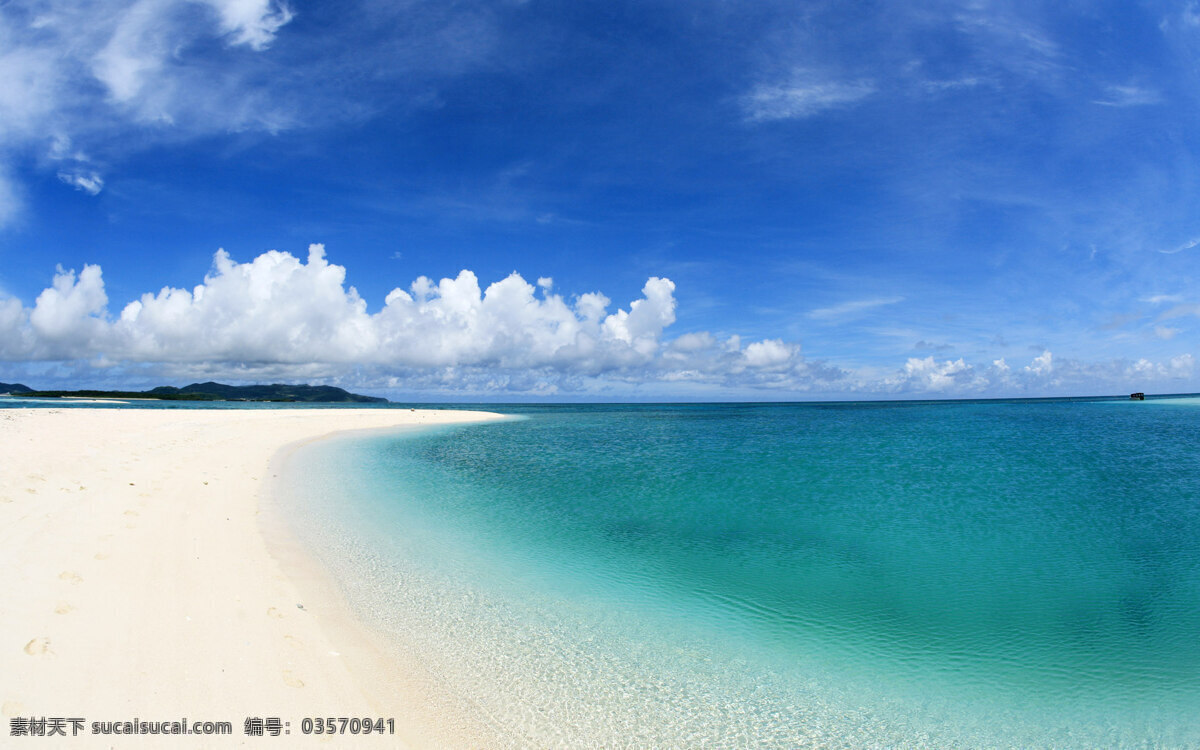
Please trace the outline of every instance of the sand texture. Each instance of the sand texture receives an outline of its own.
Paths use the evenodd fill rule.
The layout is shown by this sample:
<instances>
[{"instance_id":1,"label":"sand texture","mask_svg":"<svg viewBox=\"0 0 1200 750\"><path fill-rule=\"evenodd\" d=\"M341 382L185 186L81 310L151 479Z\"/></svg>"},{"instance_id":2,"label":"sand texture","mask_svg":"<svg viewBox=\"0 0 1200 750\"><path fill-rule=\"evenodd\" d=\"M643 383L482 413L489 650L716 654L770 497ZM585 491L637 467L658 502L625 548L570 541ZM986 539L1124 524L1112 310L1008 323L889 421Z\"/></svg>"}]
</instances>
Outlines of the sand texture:
<instances>
[{"instance_id":1,"label":"sand texture","mask_svg":"<svg viewBox=\"0 0 1200 750\"><path fill-rule=\"evenodd\" d=\"M246 747L316 745L331 747L394 747L423 742L384 678L392 666L361 633L337 596L317 596L320 586L304 579L321 577L278 541L261 516L273 458L286 447L341 431L498 418L479 412L392 409L160 410L53 408L0 410L0 706L5 740L44 747ZM177 720L232 722L234 734L223 737L104 736L91 734L92 721ZM302 737L300 720L318 716L395 718L397 735ZM86 719L85 729L75 738L11 738L11 718L74 717ZM277 717L291 724L288 740L244 735L246 717Z\"/></svg>"}]
</instances>

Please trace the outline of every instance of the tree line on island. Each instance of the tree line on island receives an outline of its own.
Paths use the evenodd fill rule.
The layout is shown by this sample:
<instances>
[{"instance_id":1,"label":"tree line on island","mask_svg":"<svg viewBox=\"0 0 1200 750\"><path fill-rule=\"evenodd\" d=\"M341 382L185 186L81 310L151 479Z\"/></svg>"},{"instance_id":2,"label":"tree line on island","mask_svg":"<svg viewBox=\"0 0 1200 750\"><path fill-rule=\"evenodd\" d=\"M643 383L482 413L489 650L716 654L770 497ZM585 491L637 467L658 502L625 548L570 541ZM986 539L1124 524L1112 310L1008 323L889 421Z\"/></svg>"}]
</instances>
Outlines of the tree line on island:
<instances>
[{"instance_id":1,"label":"tree line on island","mask_svg":"<svg viewBox=\"0 0 1200 750\"><path fill-rule=\"evenodd\" d=\"M212 382L190 384L184 387L162 386L146 391L71 390L54 390L40 391L21 384L0 383L0 394L23 397L56 398L85 398L148 399L186 401L258 401L281 402L336 403L387 403L387 399L351 393L341 388L330 386L297 385L281 384L236 386Z\"/></svg>"}]
</instances>

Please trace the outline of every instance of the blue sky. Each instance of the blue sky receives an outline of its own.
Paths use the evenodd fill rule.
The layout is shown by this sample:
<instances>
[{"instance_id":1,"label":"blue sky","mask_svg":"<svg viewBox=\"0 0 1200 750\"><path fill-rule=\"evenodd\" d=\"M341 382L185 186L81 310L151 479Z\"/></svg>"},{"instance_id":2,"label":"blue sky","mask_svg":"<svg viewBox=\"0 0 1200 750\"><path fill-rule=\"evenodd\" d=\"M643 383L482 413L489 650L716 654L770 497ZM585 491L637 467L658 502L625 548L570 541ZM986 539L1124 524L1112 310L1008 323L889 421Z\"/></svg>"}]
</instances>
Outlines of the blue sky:
<instances>
[{"instance_id":1,"label":"blue sky","mask_svg":"<svg viewBox=\"0 0 1200 750\"><path fill-rule=\"evenodd\" d=\"M1200 5L1193 2L753 2L278 2L274 0L159 0L75 2L13 0L0 8L0 380L38 385L141 386L194 380L327 382L399 398L734 399L954 397L1200 391L1197 357L1200 115Z\"/></svg>"}]
</instances>

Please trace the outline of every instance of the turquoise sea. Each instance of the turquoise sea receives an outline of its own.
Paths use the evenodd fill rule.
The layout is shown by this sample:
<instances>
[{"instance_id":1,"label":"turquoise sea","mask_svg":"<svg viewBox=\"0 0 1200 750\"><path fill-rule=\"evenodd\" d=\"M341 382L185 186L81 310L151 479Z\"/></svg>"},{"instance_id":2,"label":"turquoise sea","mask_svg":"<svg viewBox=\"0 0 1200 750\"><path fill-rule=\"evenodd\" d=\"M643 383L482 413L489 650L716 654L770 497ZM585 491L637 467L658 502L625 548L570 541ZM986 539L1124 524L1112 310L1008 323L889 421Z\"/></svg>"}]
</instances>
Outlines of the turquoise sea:
<instances>
[{"instance_id":1,"label":"turquoise sea","mask_svg":"<svg viewBox=\"0 0 1200 750\"><path fill-rule=\"evenodd\" d=\"M362 616L423 664L512 747L915 747L1200 748L1200 398L1145 401L1023 401L750 405L572 405L507 407L511 420L424 431L352 435L300 448L284 468L285 509Z\"/></svg>"}]
</instances>

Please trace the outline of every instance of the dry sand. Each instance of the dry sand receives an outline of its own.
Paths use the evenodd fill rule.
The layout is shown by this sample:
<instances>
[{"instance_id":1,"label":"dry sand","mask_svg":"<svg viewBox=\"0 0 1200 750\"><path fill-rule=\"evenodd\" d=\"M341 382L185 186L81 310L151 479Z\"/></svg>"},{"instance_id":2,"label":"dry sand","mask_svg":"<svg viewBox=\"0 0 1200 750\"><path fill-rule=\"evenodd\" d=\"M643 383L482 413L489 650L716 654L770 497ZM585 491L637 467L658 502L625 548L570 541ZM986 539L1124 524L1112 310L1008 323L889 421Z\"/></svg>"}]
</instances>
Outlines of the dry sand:
<instances>
[{"instance_id":1,"label":"dry sand","mask_svg":"<svg viewBox=\"0 0 1200 750\"><path fill-rule=\"evenodd\" d=\"M5 718L0 737L38 747L290 747L307 744L331 747L391 747L440 743L411 711L412 684L395 691L396 666L360 626L312 563L261 516L272 459L286 447L341 431L494 419L499 416L478 412L356 409L237 410L0 409L0 713ZM92 721L177 720L229 721L234 733L225 737L92 736ZM302 737L300 723L304 717L394 717L397 735ZM84 730L75 738L11 738L11 718L85 718ZM291 725L287 739L243 735L246 717L277 717Z\"/></svg>"}]
</instances>

